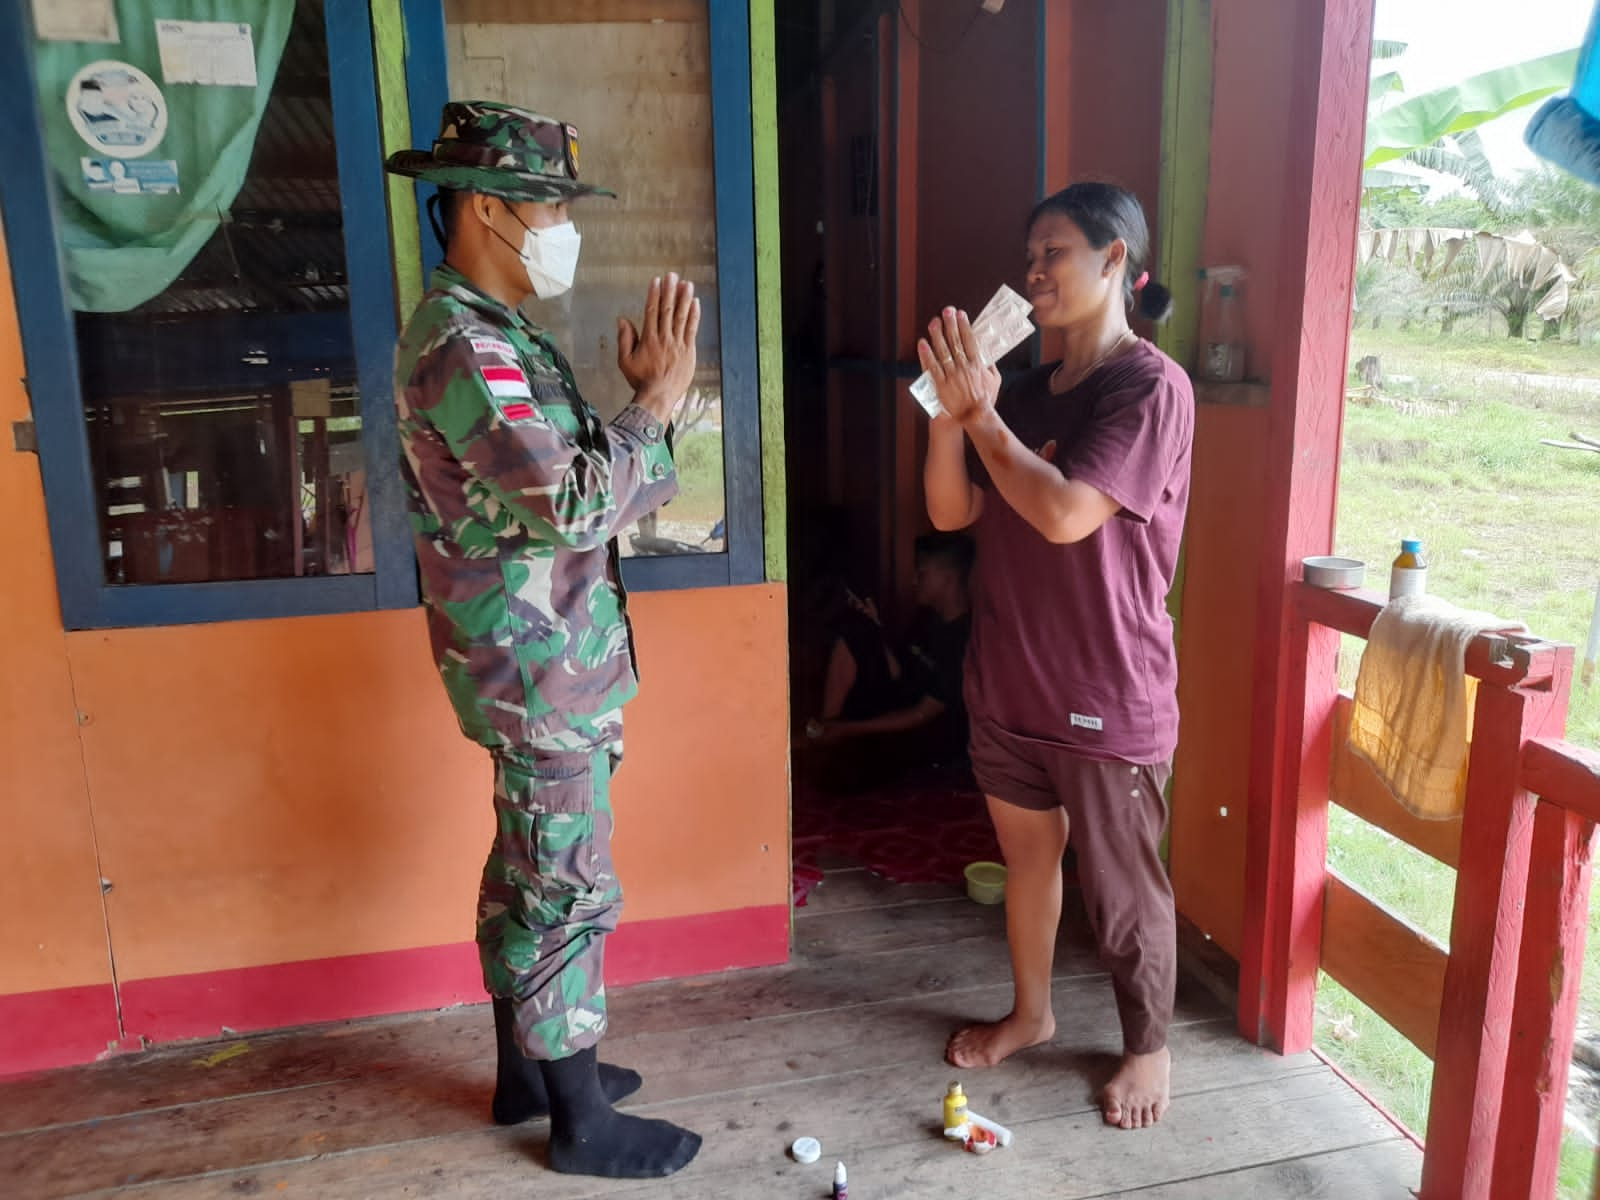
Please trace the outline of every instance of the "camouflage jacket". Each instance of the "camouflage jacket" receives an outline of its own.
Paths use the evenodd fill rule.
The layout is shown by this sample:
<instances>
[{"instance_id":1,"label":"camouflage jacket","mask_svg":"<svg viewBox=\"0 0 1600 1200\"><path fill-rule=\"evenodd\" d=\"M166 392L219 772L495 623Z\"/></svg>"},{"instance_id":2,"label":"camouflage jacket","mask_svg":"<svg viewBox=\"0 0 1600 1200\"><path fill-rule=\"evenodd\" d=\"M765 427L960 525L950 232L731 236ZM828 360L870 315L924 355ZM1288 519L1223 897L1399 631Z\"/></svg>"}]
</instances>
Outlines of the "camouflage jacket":
<instances>
[{"instance_id":1,"label":"camouflage jacket","mask_svg":"<svg viewBox=\"0 0 1600 1200\"><path fill-rule=\"evenodd\" d=\"M607 426L580 396L569 364L542 329L476 289L457 271L444 265L399 339L395 371L402 463L434 656L465 735L489 747L520 745L567 730L632 698L638 689L636 667L615 535L672 498L678 489L668 430L642 408L630 405Z\"/></svg>"}]
</instances>

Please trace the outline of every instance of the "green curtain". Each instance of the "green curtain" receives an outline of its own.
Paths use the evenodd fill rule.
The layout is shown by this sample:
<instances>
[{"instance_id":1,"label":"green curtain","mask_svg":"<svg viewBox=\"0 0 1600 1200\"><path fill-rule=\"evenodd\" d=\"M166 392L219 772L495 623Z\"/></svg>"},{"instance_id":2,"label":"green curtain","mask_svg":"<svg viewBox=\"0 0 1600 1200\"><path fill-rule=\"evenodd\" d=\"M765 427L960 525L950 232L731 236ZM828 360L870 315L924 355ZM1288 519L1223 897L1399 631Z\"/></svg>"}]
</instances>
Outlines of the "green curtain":
<instances>
[{"instance_id":1,"label":"green curtain","mask_svg":"<svg viewBox=\"0 0 1600 1200\"><path fill-rule=\"evenodd\" d=\"M47 151L55 176L61 236L71 306L85 312L125 312L159 295L180 275L219 227L242 187L293 18L296 0L116 0L119 44L40 41L36 47L36 70ZM247 24L253 41L256 81L254 87L166 81L156 23L165 20Z\"/></svg>"}]
</instances>

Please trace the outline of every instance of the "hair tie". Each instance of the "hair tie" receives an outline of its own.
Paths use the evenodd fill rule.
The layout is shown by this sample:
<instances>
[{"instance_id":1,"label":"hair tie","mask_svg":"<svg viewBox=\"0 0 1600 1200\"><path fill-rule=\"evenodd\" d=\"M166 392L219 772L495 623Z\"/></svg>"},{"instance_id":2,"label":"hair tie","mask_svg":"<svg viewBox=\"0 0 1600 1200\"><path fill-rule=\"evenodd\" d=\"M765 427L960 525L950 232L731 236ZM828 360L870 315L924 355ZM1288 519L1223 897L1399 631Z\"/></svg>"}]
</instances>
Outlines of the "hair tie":
<instances>
[{"instance_id":1,"label":"hair tie","mask_svg":"<svg viewBox=\"0 0 1600 1200\"><path fill-rule=\"evenodd\" d=\"M1142 290L1146 287L1150 280L1149 271L1143 271L1133 284L1133 290L1137 292Z\"/></svg>"}]
</instances>

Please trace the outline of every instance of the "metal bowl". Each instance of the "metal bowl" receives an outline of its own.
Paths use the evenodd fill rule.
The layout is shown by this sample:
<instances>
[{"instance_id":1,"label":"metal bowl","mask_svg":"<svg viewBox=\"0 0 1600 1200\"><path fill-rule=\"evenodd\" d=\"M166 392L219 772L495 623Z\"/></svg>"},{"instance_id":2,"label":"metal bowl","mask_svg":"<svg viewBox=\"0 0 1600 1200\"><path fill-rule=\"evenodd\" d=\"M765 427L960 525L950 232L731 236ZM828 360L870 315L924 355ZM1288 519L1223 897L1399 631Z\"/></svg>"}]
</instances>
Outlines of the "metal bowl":
<instances>
[{"instance_id":1,"label":"metal bowl","mask_svg":"<svg viewBox=\"0 0 1600 1200\"><path fill-rule=\"evenodd\" d=\"M1339 590L1360 588L1364 581L1366 564L1359 560L1334 556L1313 556L1302 560L1303 578L1306 583L1323 588Z\"/></svg>"}]
</instances>

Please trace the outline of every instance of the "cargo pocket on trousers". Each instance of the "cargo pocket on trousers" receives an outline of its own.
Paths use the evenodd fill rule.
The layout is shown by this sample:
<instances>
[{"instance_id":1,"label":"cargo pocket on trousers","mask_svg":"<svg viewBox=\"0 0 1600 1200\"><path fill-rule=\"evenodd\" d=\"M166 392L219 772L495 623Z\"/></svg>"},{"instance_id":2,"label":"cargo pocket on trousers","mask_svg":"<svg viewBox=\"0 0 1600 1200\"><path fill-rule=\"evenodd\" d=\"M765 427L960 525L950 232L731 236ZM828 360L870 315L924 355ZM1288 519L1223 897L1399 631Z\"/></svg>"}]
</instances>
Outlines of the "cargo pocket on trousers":
<instances>
[{"instance_id":1,"label":"cargo pocket on trousers","mask_svg":"<svg viewBox=\"0 0 1600 1200\"><path fill-rule=\"evenodd\" d=\"M595 837L594 780L591 757L586 753L543 757L531 761L528 766L526 810L529 817L529 857L548 897L564 896L574 901L594 890L602 871Z\"/></svg>"}]
</instances>

